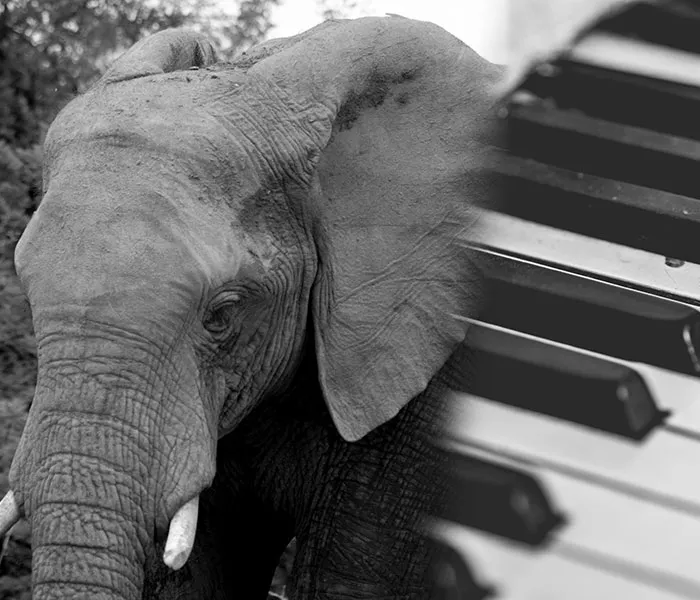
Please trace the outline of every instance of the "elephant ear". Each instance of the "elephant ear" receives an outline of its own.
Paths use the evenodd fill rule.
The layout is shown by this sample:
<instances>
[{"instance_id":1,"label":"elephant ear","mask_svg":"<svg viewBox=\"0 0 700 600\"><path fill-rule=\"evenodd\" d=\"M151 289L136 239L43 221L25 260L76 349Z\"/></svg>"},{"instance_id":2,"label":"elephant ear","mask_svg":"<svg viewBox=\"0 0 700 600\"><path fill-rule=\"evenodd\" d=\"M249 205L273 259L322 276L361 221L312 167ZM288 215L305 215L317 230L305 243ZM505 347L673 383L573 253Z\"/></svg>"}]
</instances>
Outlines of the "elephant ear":
<instances>
[{"instance_id":1,"label":"elephant ear","mask_svg":"<svg viewBox=\"0 0 700 600\"><path fill-rule=\"evenodd\" d=\"M473 311L479 295L477 271L459 242L477 222L475 204L488 196L487 147L494 129L492 106L501 72L439 26L398 17L327 22L297 37L279 41L253 54L261 57L248 74L274 83L277 97L286 94L296 102L295 119L305 119L304 133L289 148L298 148L295 166L311 192L319 264L312 296L312 312L320 383L335 424L345 440L356 441L397 414L402 407L422 391L465 336L467 324L452 317Z\"/></svg>"},{"instance_id":2,"label":"elephant ear","mask_svg":"<svg viewBox=\"0 0 700 600\"><path fill-rule=\"evenodd\" d=\"M336 425L343 438L353 442L396 415L406 403L420 393L465 337L467 324L452 317L473 312L479 299L479 277L460 240L477 224L476 203L488 200L487 143L494 127L491 117L491 93L501 72L439 27L396 18L393 26L385 34L362 83L344 99L334 120L330 140L319 158L314 193L320 205L319 237L324 248L313 299L315 335L321 386ZM372 52L371 46L359 52Z\"/></svg>"},{"instance_id":3,"label":"elephant ear","mask_svg":"<svg viewBox=\"0 0 700 600\"><path fill-rule=\"evenodd\" d=\"M145 38L134 45L113 64L101 78L100 83L112 83L152 75L188 69L192 67L205 67L217 62L216 50L204 35L185 29L169 29L154 34Z\"/></svg>"}]
</instances>

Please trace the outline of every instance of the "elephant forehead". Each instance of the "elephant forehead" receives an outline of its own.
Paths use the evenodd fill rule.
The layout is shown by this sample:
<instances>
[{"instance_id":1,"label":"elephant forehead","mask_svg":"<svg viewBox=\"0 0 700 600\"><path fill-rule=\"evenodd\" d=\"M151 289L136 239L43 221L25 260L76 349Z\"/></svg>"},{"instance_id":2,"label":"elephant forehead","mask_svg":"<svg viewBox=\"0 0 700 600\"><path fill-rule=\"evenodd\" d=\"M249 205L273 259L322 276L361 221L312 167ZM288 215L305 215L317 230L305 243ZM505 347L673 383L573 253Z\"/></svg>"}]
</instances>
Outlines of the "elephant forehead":
<instances>
[{"instance_id":1,"label":"elephant forehead","mask_svg":"<svg viewBox=\"0 0 700 600\"><path fill-rule=\"evenodd\" d=\"M196 105L187 96L167 101L141 99L139 104L128 103L121 105L114 97L104 100L80 98L67 108L52 125L45 144L45 185L57 177L74 180L88 170L97 184L102 179L126 178L150 187L184 205L226 206L240 213L248 200L268 193L274 182L270 166L276 164L274 146L265 136L250 134L245 110L241 108L223 116L219 107Z\"/></svg>"},{"instance_id":2,"label":"elephant forehead","mask_svg":"<svg viewBox=\"0 0 700 600\"><path fill-rule=\"evenodd\" d=\"M80 172L87 169L97 174L106 172L129 171L170 187L187 183L187 178L215 181L217 172L223 172L227 156L222 150L226 145L226 139L217 123L205 113L196 111L151 109L129 114L120 107L110 105L83 109L79 107L62 115L51 127L45 145L45 171L49 181L56 175L69 170ZM244 154L239 159L239 170L244 170Z\"/></svg>"},{"instance_id":3,"label":"elephant forehead","mask_svg":"<svg viewBox=\"0 0 700 600\"><path fill-rule=\"evenodd\" d=\"M226 233L226 221L204 211L185 210L161 195L135 189L123 182L120 188L108 189L75 179L69 186L51 187L18 244L15 257L18 272L33 302L59 304L85 305L97 298L110 297L157 297L155 303L171 303L167 298L169 290L184 302L195 302L226 273L235 274L240 268L243 254Z\"/></svg>"},{"instance_id":4,"label":"elephant forehead","mask_svg":"<svg viewBox=\"0 0 700 600\"><path fill-rule=\"evenodd\" d=\"M162 173L164 164L172 163L190 174L212 182L232 194L229 199L245 198L256 194L272 180L281 181L289 177L291 168L295 177L310 175L304 169L310 154L317 152L323 136L318 130L328 117L322 103L302 101L270 77L246 75L236 68L223 68L219 70L170 73L145 77L119 83L99 84L92 90L71 102L59 115L50 128L45 145L45 158L49 175L62 165L64 158L89 146L91 151L82 153L82 160L103 166L119 146L133 151L133 159L151 163L155 177Z\"/></svg>"}]
</instances>

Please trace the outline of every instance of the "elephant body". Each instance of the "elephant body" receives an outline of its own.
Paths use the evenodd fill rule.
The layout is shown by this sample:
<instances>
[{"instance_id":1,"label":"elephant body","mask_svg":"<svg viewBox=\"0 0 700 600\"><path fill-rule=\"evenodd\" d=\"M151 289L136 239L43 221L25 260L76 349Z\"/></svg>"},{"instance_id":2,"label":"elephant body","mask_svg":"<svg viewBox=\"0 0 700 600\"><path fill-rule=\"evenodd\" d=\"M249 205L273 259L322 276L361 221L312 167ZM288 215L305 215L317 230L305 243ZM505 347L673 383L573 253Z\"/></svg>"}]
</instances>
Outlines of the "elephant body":
<instances>
[{"instance_id":1,"label":"elephant body","mask_svg":"<svg viewBox=\"0 0 700 600\"><path fill-rule=\"evenodd\" d=\"M261 407L232 435L220 442L214 485L202 494L197 539L190 559L180 572L169 572L157 554L153 554L145 598L265 598L278 558L292 537L296 534L297 552L287 592L293 598L428 598L427 565L432 555L421 532L424 513L438 511L443 495L441 470L442 459L433 443L440 423L442 379L437 376L429 391L415 399L389 424L379 427L356 443L345 442L337 433L314 380Z\"/></svg>"},{"instance_id":2,"label":"elephant body","mask_svg":"<svg viewBox=\"0 0 700 600\"><path fill-rule=\"evenodd\" d=\"M425 598L428 550L420 530L423 516L438 510L442 495L441 460L432 443L439 433L446 362L465 337L467 317L480 306L480 277L463 241L479 223L475 206L489 197L492 88L502 73L438 26L396 17L327 22L296 37L263 43L230 64L220 63L205 38L184 30L166 30L139 43L118 60L91 90L71 102L51 125L45 144L44 197L18 244L14 263L31 306L38 351L38 378L34 400L10 473L11 492L0 507L0 533L20 514L32 523L34 599L264 598L281 551L295 535L298 549L290 589L293 598Z\"/></svg>"}]
</instances>

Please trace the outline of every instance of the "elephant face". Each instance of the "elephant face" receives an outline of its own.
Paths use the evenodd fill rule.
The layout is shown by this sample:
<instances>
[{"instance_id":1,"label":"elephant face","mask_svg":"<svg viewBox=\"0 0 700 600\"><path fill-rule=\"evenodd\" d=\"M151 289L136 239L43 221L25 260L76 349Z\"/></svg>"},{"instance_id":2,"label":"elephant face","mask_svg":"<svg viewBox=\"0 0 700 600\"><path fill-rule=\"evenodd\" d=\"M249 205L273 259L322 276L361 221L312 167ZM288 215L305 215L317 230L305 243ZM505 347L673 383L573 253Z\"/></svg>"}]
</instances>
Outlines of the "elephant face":
<instances>
[{"instance_id":1,"label":"elephant face","mask_svg":"<svg viewBox=\"0 0 700 600\"><path fill-rule=\"evenodd\" d=\"M224 92L218 79L197 73L173 76L158 90L145 89L140 78L114 84L97 102L89 95L74 102L55 121L46 142L45 197L16 249L16 267L31 302L38 339L66 332L67 323L82 323L83 329L94 327L94 353L121 352L124 339L107 346L105 328L131 328L155 346L154 351L175 357L175 368L199 384L186 403L205 404L207 422L221 435L231 430L259 399L286 384L304 342L310 290L316 271L316 256L306 216L292 205L283 180L271 173L262 154L244 140L250 125L222 123L224 117L209 107L199 105L201 96L214 97ZM81 358L89 358L84 337L69 335L83 346Z\"/></svg>"},{"instance_id":2,"label":"elephant face","mask_svg":"<svg viewBox=\"0 0 700 600\"><path fill-rule=\"evenodd\" d=\"M232 429L264 396L287 385L304 345L310 288L315 274L315 255L303 214L294 215L282 185L245 143L237 125L224 128L218 118L197 105L198 94L217 95L208 77L196 88L190 83L195 74L172 78L162 90L143 92L140 79L113 83L98 102L89 94L70 105L54 123L46 142L45 197L16 249L16 268L32 307L40 358L39 381L25 441L17 456L18 478L14 488L18 494L38 488L37 478L54 479L57 470L69 471L67 488L83 484L72 466L79 446L94 460L108 456L134 444L123 430L92 440L97 425L85 423L73 433L74 441L35 443L46 432L67 428L66 413L89 412L119 424L128 422L139 437L163 436L148 443L149 451L134 449L123 480L112 482L107 472L99 487L127 487L140 461L150 474L137 476L153 498L140 497L126 513L132 521L138 504L148 507L146 525L153 521L157 531L165 531L177 510L213 481L217 439ZM26 493L26 512L32 515L34 494ZM34 560L42 564L41 536Z\"/></svg>"},{"instance_id":3,"label":"elephant face","mask_svg":"<svg viewBox=\"0 0 700 600\"><path fill-rule=\"evenodd\" d=\"M475 203L488 194L485 176L489 89L501 73L438 27L399 17L327 23L296 37L262 44L231 65L214 64L214 51L198 34L168 30L139 43L120 59L92 90L72 102L53 123L45 144L45 195L15 251L17 270L32 307L39 352L39 373L35 399L11 470L12 505L31 520L33 531L33 578L35 598L140 598L146 555L169 534L165 547L165 562L176 569L187 559L196 520L197 497L214 478L217 441L234 430L255 406L291 385L303 355L315 354L320 388L339 435L354 442L390 419L425 386L465 335L465 323L452 315L469 313L478 299L477 272L459 241L476 223Z\"/></svg>"}]
</instances>

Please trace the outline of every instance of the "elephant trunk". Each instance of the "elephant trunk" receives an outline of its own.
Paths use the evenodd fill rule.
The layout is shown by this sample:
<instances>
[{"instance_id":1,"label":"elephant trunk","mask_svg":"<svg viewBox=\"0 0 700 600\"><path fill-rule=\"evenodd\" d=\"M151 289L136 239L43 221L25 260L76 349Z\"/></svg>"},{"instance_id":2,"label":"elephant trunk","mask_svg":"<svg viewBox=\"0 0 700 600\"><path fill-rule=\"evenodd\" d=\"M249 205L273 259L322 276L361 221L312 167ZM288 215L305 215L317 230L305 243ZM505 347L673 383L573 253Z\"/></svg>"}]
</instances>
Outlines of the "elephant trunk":
<instances>
[{"instance_id":1,"label":"elephant trunk","mask_svg":"<svg viewBox=\"0 0 700 600\"><path fill-rule=\"evenodd\" d=\"M76 600L140 600L144 578L143 531L124 510L111 510L99 505L80 501L65 501L55 485L46 485L32 500L36 505L32 519L32 583L34 600L63 600L69 598ZM103 479L93 460L81 459L71 466L75 473L80 472L93 481ZM125 494L119 484L99 482L106 497ZM79 488L81 483L76 480L75 485Z\"/></svg>"},{"instance_id":2,"label":"elephant trunk","mask_svg":"<svg viewBox=\"0 0 700 600\"><path fill-rule=\"evenodd\" d=\"M127 350L138 362L120 359L118 372L105 366L104 361L45 358L40 355L39 376L34 401L10 472L10 483L19 507L31 524L33 553L32 562L33 598L42 600L141 599L147 566L154 560L176 570L184 565L193 544L197 518L198 494L213 480L215 443L202 413L186 409L177 394L177 384L171 391L160 381L165 379L152 368L147 376L139 375L139 365L148 363L136 347ZM184 361L179 362L183 374L191 373ZM188 397L194 398L194 390L185 387ZM178 384L176 376L168 381ZM42 357L49 367L42 367Z\"/></svg>"},{"instance_id":3,"label":"elephant trunk","mask_svg":"<svg viewBox=\"0 0 700 600\"><path fill-rule=\"evenodd\" d=\"M49 394L40 378L40 389L35 397L36 413L31 415L16 457L21 473L19 491L23 493L23 507L32 527L32 574L33 598L44 600L73 599L136 600L140 598L144 575L145 552L153 526L153 506L149 498L142 447L147 444L133 423L122 416L88 413L88 402L94 410L101 399L95 388L90 394L80 395L73 386L57 385ZM103 394L103 403L124 404L111 394ZM91 388L91 382L81 381L79 387ZM73 405L67 411L64 402Z\"/></svg>"}]
</instances>

